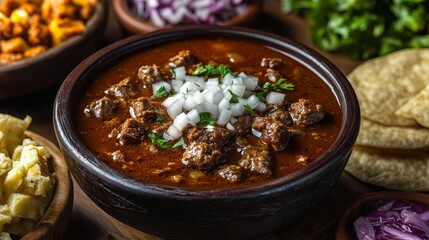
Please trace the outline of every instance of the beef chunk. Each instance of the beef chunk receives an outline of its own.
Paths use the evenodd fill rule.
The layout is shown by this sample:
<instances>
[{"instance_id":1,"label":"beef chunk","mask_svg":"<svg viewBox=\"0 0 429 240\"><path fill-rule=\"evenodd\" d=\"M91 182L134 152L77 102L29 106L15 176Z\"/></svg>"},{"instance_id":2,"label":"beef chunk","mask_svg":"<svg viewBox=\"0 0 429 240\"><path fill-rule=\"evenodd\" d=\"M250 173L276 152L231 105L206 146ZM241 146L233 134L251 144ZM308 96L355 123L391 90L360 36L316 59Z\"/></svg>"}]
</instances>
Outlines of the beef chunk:
<instances>
[{"instance_id":1,"label":"beef chunk","mask_svg":"<svg viewBox=\"0 0 429 240\"><path fill-rule=\"evenodd\" d=\"M242 116L237 118L237 122L234 124L235 132L239 135L243 135L247 133L251 130L252 124L252 117L249 115L244 115Z\"/></svg>"},{"instance_id":2,"label":"beef chunk","mask_svg":"<svg viewBox=\"0 0 429 240\"><path fill-rule=\"evenodd\" d=\"M152 103L149 99L144 97L140 97L131 103L130 110L131 116L134 117L138 118L142 118L147 121L152 122L160 120L160 118L165 119L166 114L164 110Z\"/></svg>"},{"instance_id":3,"label":"beef chunk","mask_svg":"<svg viewBox=\"0 0 429 240\"><path fill-rule=\"evenodd\" d=\"M213 144L219 146L219 148L225 145L230 139L233 134L233 132L223 128L214 127L216 128L211 128L191 127L187 132L186 136L190 143L195 141Z\"/></svg>"},{"instance_id":4,"label":"beef chunk","mask_svg":"<svg viewBox=\"0 0 429 240\"><path fill-rule=\"evenodd\" d=\"M262 142L268 146L272 147L276 151L281 151L286 147L289 142L290 138L290 134L288 131L287 127L283 122L275 120L270 117L256 117L253 122L252 127L262 133L261 134L260 138Z\"/></svg>"},{"instance_id":5,"label":"beef chunk","mask_svg":"<svg viewBox=\"0 0 429 240\"><path fill-rule=\"evenodd\" d=\"M273 109L267 113L267 117L271 117L273 119L277 121L279 121L287 125L291 124L293 122L291 117L288 111L280 109Z\"/></svg>"},{"instance_id":6,"label":"beef chunk","mask_svg":"<svg viewBox=\"0 0 429 240\"><path fill-rule=\"evenodd\" d=\"M135 119L131 118L129 118L121 125L121 129L119 135L118 133L118 137L119 139L121 144L128 144L140 142L143 139L147 129L146 128L142 123Z\"/></svg>"},{"instance_id":7,"label":"beef chunk","mask_svg":"<svg viewBox=\"0 0 429 240\"><path fill-rule=\"evenodd\" d=\"M195 62L195 58L191 53L189 50L182 50L175 56L170 58L169 61L168 66L171 68L175 68L180 66L184 66L192 64Z\"/></svg>"},{"instance_id":8,"label":"beef chunk","mask_svg":"<svg viewBox=\"0 0 429 240\"><path fill-rule=\"evenodd\" d=\"M264 67L272 69L276 69L280 67L282 63L282 60L278 58L263 58L261 62L261 66Z\"/></svg>"},{"instance_id":9,"label":"beef chunk","mask_svg":"<svg viewBox=\"0 0 429 240\"><path fill-rule=\"evenodd\" d=\"M213 169L217 166L224 163L225 161L224 155L223 155L221 150L215 144L211 144L203 142L194 141L188 145L184 153L181 161L185 165L194 169L203 170L208 171Z\"/></svg>"},{"instance_id":10,"label":"beef chunk","mask_svg":"<svg viewBox=\"0 0 429 240\"><path fill-rule=\"evenodd\" d=\"M238 164L245 169L251 172L256 173L262 175L270 176L272 173L272 164L270 156L268 151L262 147L256 147L248 145L243 151L243 155L242 157L238 162Z\"/></svg>"},{"instance_id":11,"label":"beef chunk","mask_svg":"<svg viewBox=\"0 0 429 240\"><path fill-rule=\"evenodd\" d=\"M291 104L290 109L290 114L292 118L294 123L298 125L311 125L322 120L324 117L324 112L322 106L318 104L314 104L314 103L307 99L299 99L299 101Z\"/></svg>"},{"instance_id":12,"label":"beef chunk","mask_svg":"<svg viewBox=\"0 0 429 240\"><path fill-rule=\"evenodd\" d=\"M238 182L242 180L243 178L242 167L241 167L237 165L227 165L223 166L217 171L218 175L227 180L233 182Z\"/></svg>"},{"instance_id":13,"label":"beef chunk","mask_svg":"<svg viewBox=\"0 0 429 240\"><path fill-rule=\"evenodd\" d=\"M272 69L267 69L266 71L265 78L266 76L268 80L272 82L276 82L277 81L281 78L281 74L277 71Z\"/></svg>"},{"instance_id":14,"label":"beef chunk","mask_svg":"<svg viewBox=\"0 0 429 240\"><path fill-rule=\"evenodd\" d=\"M155 65L150 66L148 65L144 65L140 67L138 71L138 77L143 83L143 85L148 86L155 82L163 80L162 79L162 72L159 66Z\"/></svg>"},{"instance_id":15,"label":"beef chunk","mask_svg":"<svg viewBox=\"0 0 429 240\"><path fill-rule=\"evenodd\" d=\"M105 93L118 98L128 98L136 95L137 93L135 87L131 82L131 80L130 78L126 78L124 79L118 83L113 85L108 89L105 92Z\"/></svg>"},{"instance_id":16,"label":"beef chunk","mask_svg":"<svg viewBox=\"0 0 429 240\"><path fill-rule=\"evenodd\" d=\"M104 97L91 103L91 104L84 109L84 112L88 118L92 115L93 115L97 118L99 118L104 121L106 120L110 120L113 116L116 108L117 108L117 104L111 99L105 96Z\"/></svg>"}]
</instances>

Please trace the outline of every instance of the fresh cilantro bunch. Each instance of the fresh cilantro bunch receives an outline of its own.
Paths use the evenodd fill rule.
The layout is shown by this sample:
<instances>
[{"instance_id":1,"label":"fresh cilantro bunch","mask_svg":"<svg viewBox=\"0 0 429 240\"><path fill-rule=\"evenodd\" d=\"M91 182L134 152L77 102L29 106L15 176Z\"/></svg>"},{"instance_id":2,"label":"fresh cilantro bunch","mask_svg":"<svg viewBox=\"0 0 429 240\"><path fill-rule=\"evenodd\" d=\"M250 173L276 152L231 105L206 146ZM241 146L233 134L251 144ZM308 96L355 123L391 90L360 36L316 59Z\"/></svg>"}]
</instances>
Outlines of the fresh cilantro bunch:
<instances>
[{"instance_id":1,"label":"fresh cilantro bunch","mask_svg":"<svg viewBox=\"0 0 429 240\"><path fill-rule=\"evenodd\" d=\"M282 6L284 11L289 12L294 12L303 15L310 21L310 36L313 43L322 49L328 51L343 52L356 59L366 59L384 55L394 51L406 48L420 48L429 47L429 0L282 0Z\"/></svg>"}]
</instances>

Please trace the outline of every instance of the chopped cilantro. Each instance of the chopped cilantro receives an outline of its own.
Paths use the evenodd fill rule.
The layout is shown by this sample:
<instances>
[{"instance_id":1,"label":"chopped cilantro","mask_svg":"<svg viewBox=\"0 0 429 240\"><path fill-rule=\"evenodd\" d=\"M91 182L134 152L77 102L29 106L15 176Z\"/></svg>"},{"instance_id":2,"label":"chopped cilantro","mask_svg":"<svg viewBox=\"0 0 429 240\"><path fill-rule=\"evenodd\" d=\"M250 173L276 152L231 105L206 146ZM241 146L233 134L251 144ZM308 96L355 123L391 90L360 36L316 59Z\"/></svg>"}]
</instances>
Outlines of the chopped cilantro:
<instances>
[{"instance_id":1,"label":"chopped cilantro","mask_svg":"<svg viewBox=\"0 0 429 240\"><path fill-rule=\"evenodd\" d=\"M205 76L207 77L215 75L219 75L223 78L224 77L229 73L232 73L232 70L230 68L223 64L221 64L216 67L212 64L208 64L206 65L200 66L196 68L193 72L193 75L200 76L204 75Z\"/></svg>"},{"instance_id":2,"label":"chopped cilantro","mask_svg":"<svg viewBox=\"0 0 429 240\"><path fill-rule=\"evenodd\" d=\"M183 138L180 139L180 140L175 143L172 147L172 148L176 148L184 145L184 143L185 143Z\"/></svg>"},{"instance_id":3,"label":"chopped cilantro","mask_svg":"<svg viewBox=\"0 0 429 240\"><path fill-rule=\"evenodd\" d=\"M156 92L154 95L155 98L161 98L167 95L168 95L168 93L165 87L163 86L161 86Z\"/></svg>"},{"instance_id":4,"label":"chopped cilantro","mask_svg":"<svg viewBox=\"0 0 429 240\"><path fill-rule=\"evenodd\" d=\"M266 101L266 97L265 99L266 92L264 91L260 92L259 92L255 94L256 96L260 102L265 103Z\"/></svg>"},{"instance_id":5,"label":"chopped cilantro","mask_svg":"<svg viewBox=\"0 0 429 240\"><path fill-rule=\"evenodd\" d=\"M254 112L252 108L251 109L250 105L246 104L244 106L245 111L250 114L253 114Z\"/></svg>"},{"instance_id":6,"label":"chopped cilantro","mask_svg":"<svg viewBox=\"0 0 429 240\"><path fill-rule=\"evenodd\" d=\"M199 112L200 120L196 125L201 126L205 126L209 125L211 126L215 126L215 120L210 112L201 112L200 114Z\"/></svg>"},{"instance_id":7,"label":"chopped cilantro","mask_svg":"<svg viewBox=\"0 0 429 240\"><path fill-rule=\"evenodd\" d=\"M230 93L231 94L231 98L229 102L232 103L237 103L239 102L238 97L239 96L234 93L229 89L228 90Z\"/></svg>"},{"instance_id":8,"label":"chopped cilantro","mask_svg":"<svg viewBox=\"0 0 429 240\"><path fill-rule=\"evenodd\" d=\"M156 117L156 122L164 122L165 120L161 115L157 114Z\"/></svg>"},{"instance_id":9,"label":"chopped cilantro","mask_svg":"<svg viewBox=\"0 0 429 240\"><path fill-rule=\"evenodd\" d=\"M224 78L228 73L232 73L232 70L230 68L223 64L220 64L217 68L222 78Z\"/></svg>"},{"instance_id":10,"label":"chopped cilantro","mask_svg":"<svg viewBox=\"0 0 429 240\"><path fill-rule=\"evenodd\" d=\"M176 74L174 70L172 69L170 69L170 73L172 74L173 78L176 78Z\"/></svg>"},{"instance_id":11,"label":"chopped cilantro","mask_svg":"<svg viewBox=\"0 0 429 240\"><path fill-rule=\"evenodd\" d=\"M281 78L275 83L266 82L262 87L262 88L264 91L268 91L270 89L277 90L275 91L282 90L294 90L294 84L290 83L286 83L285 84L286 80L285 78Z\"/></svg>"},{"instance_id":12,"label":"chopped cilantro","mask_svg":"<svg viewBox=\"0 0 429 240\"><path fill-rule=\"evenodd\" d=\"M156 134L152 133L148 134L148 136L151 140L152 143L161 148L165 149L170 147L168 140L167 140L163 138L158 137Z\"/></svg>"}]
</instances>

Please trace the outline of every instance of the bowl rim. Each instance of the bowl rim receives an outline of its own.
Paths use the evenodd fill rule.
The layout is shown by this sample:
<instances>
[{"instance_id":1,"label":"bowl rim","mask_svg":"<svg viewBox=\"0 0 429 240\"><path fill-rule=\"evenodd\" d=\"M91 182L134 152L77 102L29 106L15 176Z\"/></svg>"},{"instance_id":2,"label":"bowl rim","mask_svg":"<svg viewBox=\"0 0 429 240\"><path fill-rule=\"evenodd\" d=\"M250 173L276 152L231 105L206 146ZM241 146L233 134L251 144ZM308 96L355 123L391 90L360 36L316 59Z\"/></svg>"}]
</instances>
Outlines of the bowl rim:
<instances>
[{"instance_id":1,"label":"bowl rim","mask_svg":"<svg viewBox=\"0 0 429 240\"><path fill-rule=\"evenodd\" d=\"M198 26L187 26L156 31L129 37L114 43L98 51L86 59L71 72L61 86L57 94L54 105L54 130L61 147L74 157L79 164L86 166L97 178L101 178L120 191L127 189L135 193L152 196L161 196L186 200L205 199L218 199L233 197L243 199L250 198L256 195L264 195L276 192L280 192L287 188L298 187L298 183L306 180L334 164L338 167L345 166L346 162L358 135L360 120L360 111L356 96L351 85L343 73L324 57L311 48L272 33L242 27ZM245 38L264 42L278 48L287 47L296 54L306 55L306 60L314 64L313 68L304 63L310 70L316 68L324 69L329 77L338 80L329 84L332 88L336 87L339 92L334 92L343 110L342 126L338 137L331 147L321 156L306 167L291 174L256 185L244 187L208 190L196 190L145 183L126 176L110 168L103 162L97 159L86 147L81 141L78 135L71 115L69 103L75 104L76 98L70 95L77 88L78 80L87 76L91 75L91 71L96 71L101 68L100 64L106 64L108 58L117 58L132 52L132 48L162 40L167 42L192 36L203 36L209 34L218 34L222 36ZM337 162L328 160L342 157L347 156L346 160ZM118 50L129 49L119 54ZM289 57L295 58L288 53Z\"/></svg>"},{"instance_id":2,"label":"bowl rim","mask_svg":"<svg viewBox=\"0 0 429 240\"><path fill-rule=\"evenodd\" d=\"M342 240L352 240L356 238L349 239L349 233L348 229L352 229L354 227L349 225L349 221L353 221L357 219L350 219L359 213L360 208L365 204L372 201L383 200L406 200L418 204L424 204L429 211L429 194L421 192L398 191L392 190L387 191L381 191L369 193L360 196L354 199L345 209L339 218L336 227L335 235L335 239Z\"/></svg>"},{"instance_id":3,"label":"bowl rim","mask_svg":"<svg viewBox=\"0 0 429 240\"><path fill-rule=\"evenodd\" d=\"M126 1L122 0L112 0L112 8L118 20L123 26L127 30L134 33L142 33L157 30L169 28L173 26L157 26L148 21L138 17L136 14L131 11ZM247 20L258 14L262 4L262 0L252 0L249 5L247 9L243 13L232 18L226 21L217 23L217 25L222 26L238 25Z\"/></svg>"},{"instance_id":4,"label":"bowl rim","mask_svg":"<svg viewBox=\"0 0 429 240\"><path fill-rule=\"evenodd\" d=\"M91 32L95 31L99 26L103 24L104 19L107 14L107 7L106 0L100 0L95 9L94 13L84 26L86 26L84 32L81 34L73 36L64 42L57 46L51 47L44 52L36 56L28 58L18 61L5 64L0 64L0 72L21 71L28 66L31 65L45 62L45 60L51 58L52 56L59 55L66 49L71 48L75 46L84 41L89 36Z\"/></svg>"}]
</instances>

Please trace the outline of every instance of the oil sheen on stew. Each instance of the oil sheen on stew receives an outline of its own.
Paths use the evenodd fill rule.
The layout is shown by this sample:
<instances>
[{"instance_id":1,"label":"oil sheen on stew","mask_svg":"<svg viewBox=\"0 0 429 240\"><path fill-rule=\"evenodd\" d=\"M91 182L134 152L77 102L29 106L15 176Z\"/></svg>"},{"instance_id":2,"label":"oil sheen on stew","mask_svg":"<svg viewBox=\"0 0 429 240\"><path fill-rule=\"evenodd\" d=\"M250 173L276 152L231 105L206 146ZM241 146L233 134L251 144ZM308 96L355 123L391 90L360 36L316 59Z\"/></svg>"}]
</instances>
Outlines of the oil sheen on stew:
<instances>
[{"instance_id":1,"label":"oil sheen on stew","mask_svg":"<svg viewBox=\"0 0 429 240\"><path fill-rule=\"evenodd\" d=\"M218 189L254 185L287 175L305 167L327 150L337 138L341 123L342 110L330 88L310 70L288 57L260 43L246 40L223 38L198 38L163 44L147 49L118 62L97 76L87 89L78 106L77 126L80 136L89 149L101 160L124 174L145 182L196 189Z\"/></svg>"}]
</instances>

